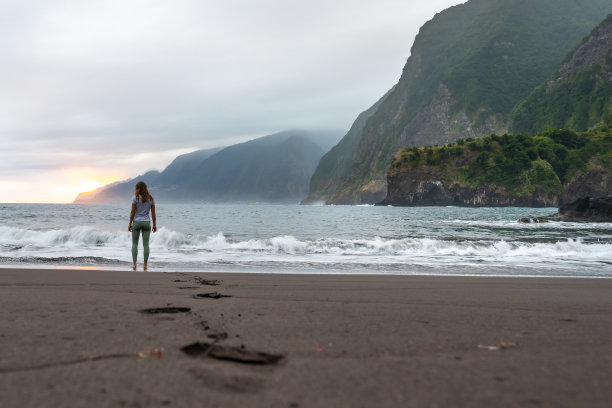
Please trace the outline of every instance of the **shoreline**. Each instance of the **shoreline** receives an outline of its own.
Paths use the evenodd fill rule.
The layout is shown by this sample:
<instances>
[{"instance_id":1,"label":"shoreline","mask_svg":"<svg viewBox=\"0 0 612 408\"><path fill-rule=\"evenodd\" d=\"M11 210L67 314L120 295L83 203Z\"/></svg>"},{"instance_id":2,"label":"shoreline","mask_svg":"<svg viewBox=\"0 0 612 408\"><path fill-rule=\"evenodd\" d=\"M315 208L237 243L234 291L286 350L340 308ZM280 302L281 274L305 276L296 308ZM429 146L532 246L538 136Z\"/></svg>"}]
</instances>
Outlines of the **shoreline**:
<instances>
[{"instance_id":1,"label":"shoreline","mask_svg":"<svg viewBox=\"0 0 612 408\"><path fill-rule=\"evenodd\" d=\"M256 270L250 271L239 270L233 271L209 271L195 270L198 268L180 270L174 269L155 269L154 261L147 272L143 271L141 265L136 271L132 270L130 264L126 262L126 267L111 268L106 265L102 266L86 265L59 265L55 266L45 265L34 265L30 264L26 265L0 265L0 271L16 269L21 270L55 270L59 271L66 270L96 271L101 273L108 272L121 272L159 274L175 273L214 274L243 275L257 275L318 276L333 276L356 277L362 276L377 277L430 277L434 278L438 277L443 278L447 277L452 278L483 278L550 279L612 279L612 275L608 276L585 275L581 276L571 275L547 275L527 274L521 275L508 273L496 274L485 274L475 273L471 274L459 273L431 273L415 272L411 273L385 272L376 273L366 272L334 272L304 271L288 272L283 270L279 271L260 271Z\"/></svg>"},{"instance_id":2,"label":"shoreline","mask_svg":"<svg viewBox=\"0 0 612 408\"><path fill-rule=\"evenodd\" d=\"M545 278L367 275L325 275L111 271L71 269L15 269L0 267L0 348L0 378L1 406L251 406L255 407L402 406L504 407L525 406L607 407L612 397L612 280Z\"/></svg>"}]
</instances>

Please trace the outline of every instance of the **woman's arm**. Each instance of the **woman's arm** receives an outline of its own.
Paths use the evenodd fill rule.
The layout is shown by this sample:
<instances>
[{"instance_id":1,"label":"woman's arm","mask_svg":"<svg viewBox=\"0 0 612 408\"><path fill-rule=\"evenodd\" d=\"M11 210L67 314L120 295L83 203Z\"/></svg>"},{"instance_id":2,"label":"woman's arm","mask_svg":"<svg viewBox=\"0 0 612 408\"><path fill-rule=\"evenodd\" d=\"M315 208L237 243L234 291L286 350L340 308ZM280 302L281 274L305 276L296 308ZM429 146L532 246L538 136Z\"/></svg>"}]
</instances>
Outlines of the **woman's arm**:
<instances>
[{"instance_id":1,"label":"woman's arm","mask_svg":"<svg viewBox=\"0 0 612 408\"><path fill-rule=\"evenodd\" d=\"M132 226L133 220L135 216L136 208L136 204L133 203L132 206L130 215L128 231L132 232Z\"/></svg>"},{"instance_id":2,"label":"woman's arm","mask_svg":"<svg viewBox=\"0 0 612 408\"><path fill-rule=\"evenodd\" d=\"M151 208L151 214L153 222L153 226L152 228L153 232L155 232L157 231L156 222L156 218L155 205L152 205Z\"/></svg>"}]
</instances>

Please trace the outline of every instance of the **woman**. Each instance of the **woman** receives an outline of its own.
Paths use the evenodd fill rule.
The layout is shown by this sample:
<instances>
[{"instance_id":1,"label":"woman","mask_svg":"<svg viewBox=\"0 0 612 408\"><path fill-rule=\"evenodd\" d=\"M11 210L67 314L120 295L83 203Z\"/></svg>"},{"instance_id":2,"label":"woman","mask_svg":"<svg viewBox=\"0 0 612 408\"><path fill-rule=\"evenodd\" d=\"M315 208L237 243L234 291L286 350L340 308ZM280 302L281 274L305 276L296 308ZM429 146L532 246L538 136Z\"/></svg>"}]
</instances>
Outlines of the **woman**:
<instances>
[{"instance_id":1,"label":"woman","mask_svg":"<svg viewBox=\"0 0 612 408\"><path fill-rule=\"evenodd\" d=\"M147 271L147 264L149 256L149 240L151 229L151 225L149 217L150 212L153 222L152 232L157 232L155 206L154 199L149 192L146 184L142 180L135 185L135 193L132 199L132 205L128 229L132 234L132 248L133 270L136 270L137 266L138 245L140 234L142 231L144 254L144 260L143 269Z\"/></svg>"}]
</instances>

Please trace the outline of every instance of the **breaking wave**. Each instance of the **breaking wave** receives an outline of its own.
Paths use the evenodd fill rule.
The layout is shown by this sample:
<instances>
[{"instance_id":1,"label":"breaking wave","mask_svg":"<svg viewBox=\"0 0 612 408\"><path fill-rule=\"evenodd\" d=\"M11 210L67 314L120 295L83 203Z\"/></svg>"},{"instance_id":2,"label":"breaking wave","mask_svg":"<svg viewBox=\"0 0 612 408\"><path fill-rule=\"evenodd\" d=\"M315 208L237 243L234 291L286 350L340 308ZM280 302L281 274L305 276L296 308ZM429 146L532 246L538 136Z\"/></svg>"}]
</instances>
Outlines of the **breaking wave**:
<instances>
[{"instance_id":1,"label":"breaking wave","mask_svg":"<svg viewBox=\"0 0 612 408\"><path fill-rule=\"evenodd\" d=\"M8 227L0 227L0 245L17 245L22 247L27 246L43 247L58 246L62 245L67 246L97 246L126 244L125 243L129 237L127 234L105 232L89 227L78 227L67 229L43 231L38 231Z\"/></svg>"},{"instance_id":2,"label":"breaking wave","mask_svg":"<svg viewBox=\"0 0 612 408\"><path fill-rule=\"evenodd\" d=\"M582 239L569 239L547 242L532 242L497 240L452 240L408 237L401 239L374 237L367 239L343 239L339 238L299 239L290 235L258 239L234 240L221 233L213 235L190 235L162 228L157 233L151 235L151 246L154 254L165 261L178 264L184 261L190 262L242 264L258 262L268 265L279 264L309 264L316 263L373 265L377 264L414 265L496 265L530 267L575 267L577 262L582 265L597 264L611 270L609 255L612 251L612 242L604 241L586 242ZM67 229L39 231L0 226L0 255L4 262L54 262L61 263L82 262L87 264L125 262L129 256L127 248L131 245L131 237L129 232L108 232L89 227L78 227Z\"/></svg>"}]
</instances>

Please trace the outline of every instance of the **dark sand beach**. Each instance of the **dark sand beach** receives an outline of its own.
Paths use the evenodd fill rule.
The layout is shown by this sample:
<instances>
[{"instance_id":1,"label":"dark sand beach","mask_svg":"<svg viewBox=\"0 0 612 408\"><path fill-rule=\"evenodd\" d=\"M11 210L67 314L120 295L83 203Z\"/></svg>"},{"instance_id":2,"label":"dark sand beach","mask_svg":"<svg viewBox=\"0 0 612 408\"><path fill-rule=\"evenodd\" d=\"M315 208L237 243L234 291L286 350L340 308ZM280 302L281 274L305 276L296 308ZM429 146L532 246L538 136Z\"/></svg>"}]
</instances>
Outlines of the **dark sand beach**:
<instances>
[{"instance_id":1,"label":"dark sand beach","mask_svg":"<svg viewBox=\"0 0 612 408\"><path fill-rule=\"evenodd\" d=\"M153 407L158 406L327 407L609 407L612 400L612 279L563 279L464 277L153 273L88 270L46 270L0 269L0 407Z\"/></svg>"}]
</instances>

